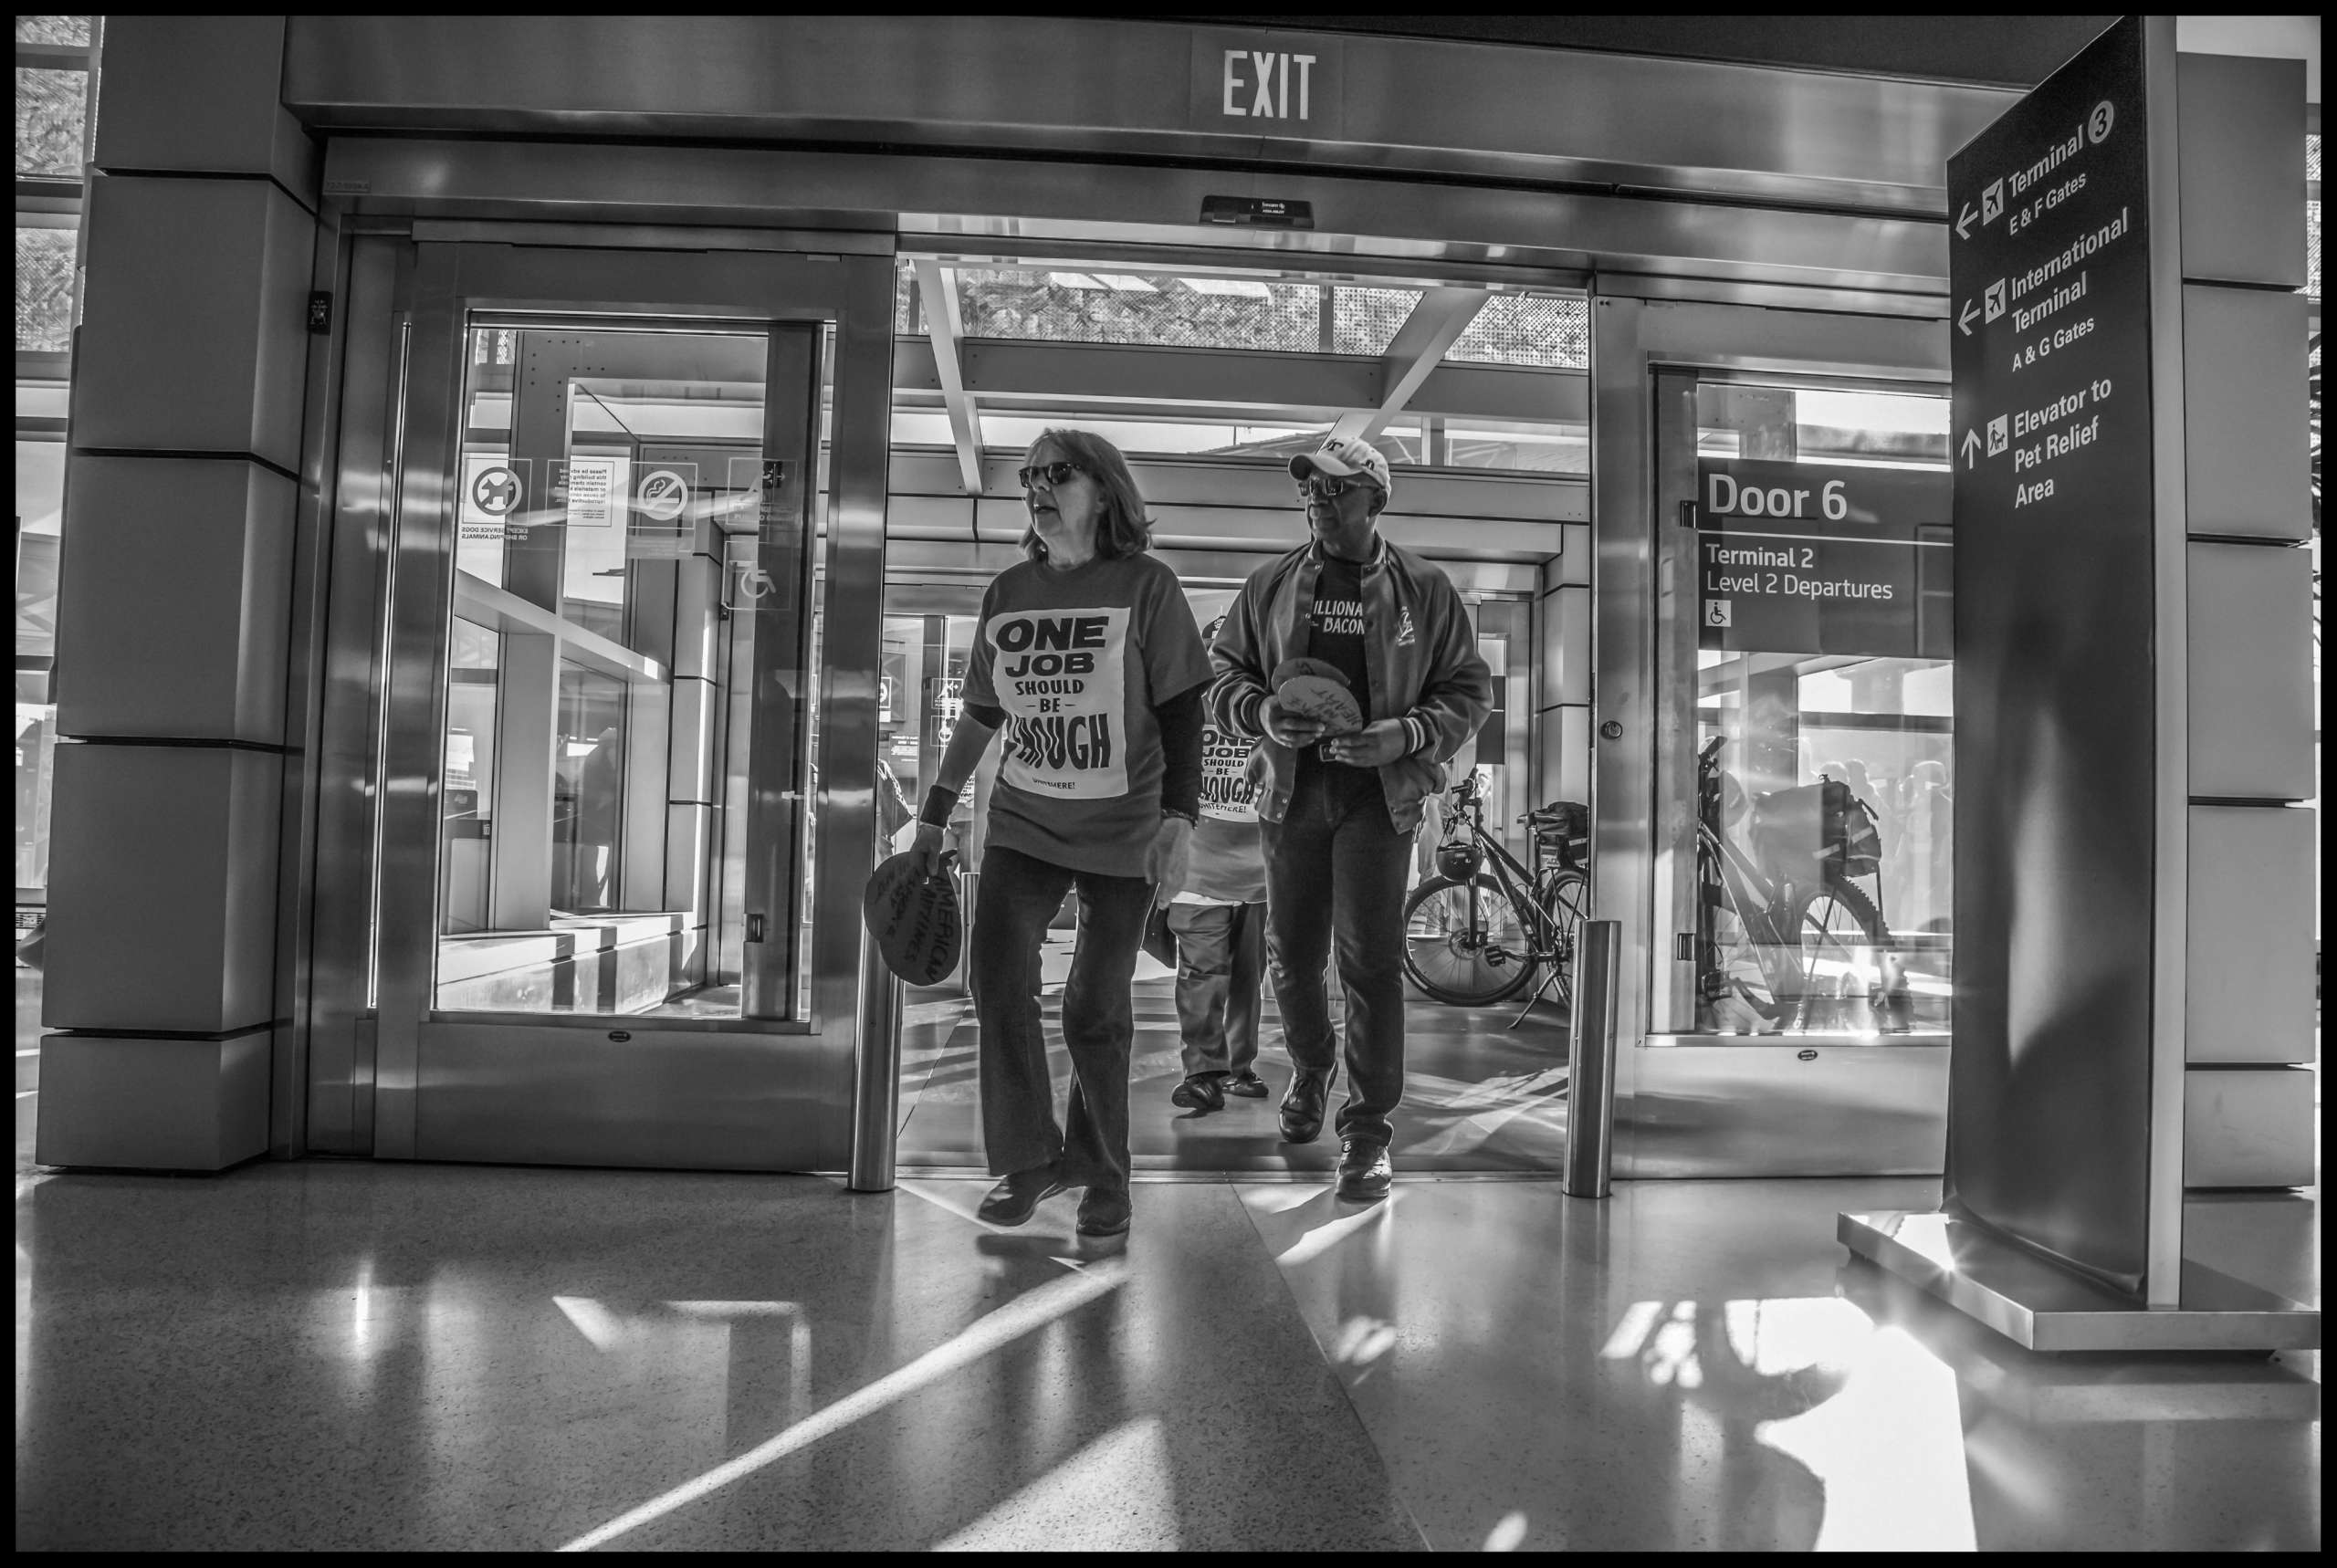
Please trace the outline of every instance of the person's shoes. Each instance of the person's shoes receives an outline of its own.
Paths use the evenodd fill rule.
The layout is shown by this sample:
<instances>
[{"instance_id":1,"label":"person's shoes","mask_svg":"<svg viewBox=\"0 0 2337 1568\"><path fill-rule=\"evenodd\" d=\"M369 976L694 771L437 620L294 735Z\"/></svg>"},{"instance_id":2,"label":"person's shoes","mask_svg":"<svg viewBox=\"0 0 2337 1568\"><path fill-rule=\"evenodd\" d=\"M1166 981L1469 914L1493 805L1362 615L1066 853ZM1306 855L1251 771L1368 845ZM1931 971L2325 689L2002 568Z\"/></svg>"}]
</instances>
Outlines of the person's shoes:
<instances>
[{"instance_id":1,"label":"person's shoes","mask_svg":"<svg viewBox=\"0 0 2337 1568\"><path fill-rule=\"evenodd\" d=\"M1109 1237L1125 1233L1130 1226L1131 1207L1129 1195L1126 1189L1106 1189L1091 1187L1086 1190L1078 1207L1076 1228L1078 1235L1088 1237Z\"/></svg>"},{"instance_id":2,"label":"person's shoes","mask_svg":"<svg viewBox=\"0 0 2337 1568\"><path fill-rule=\"evenodd\" d=\"M1387 1146L1351 1139L1343 1140L1336 1183L1336 1195L1339 1199L1358 1202L1376 1202L1388 1197L1392 1186L1392 1164Z\"/></svg>"},{"instance_id":3,"label":"person's shoes","mask_svg":"<svg viewBox=\"0 0 2337 1568\"><path fill-rule=\"evenodd\" d=\"M1222 1108L1225 1095L1224 1075L1217 1073L1199 1073L1187 1076L1171 1093L1172 1103L1183 1108L1212 1113Z\"/></svg>"},{"instance_id":4,"label":"person's shoes","mask_svg":"<svg viewBox=\"0 0 2337 1568\"><path fill-rule=\"evenodd\" d=\"M1046 1165L1011 1174L1001 1179L982 1200L978 1209L978 1218L985 1222L1003 1227L1018 1227L1027 1222L1042 1201L1066 1189L1067 1184L1059 1177L1059 1166L1052 1162Z\"/></svg>"},{"instance_id":5,"label":"person's shoes","mask_svg":"<svg viewBox=\"0 0 2337 1568\"><path fill-rule=\"evenodd\" d=\"M1268 1084L1253 1071L1245 1069L1230 1075L1223 1085L1226 1093L1246 1098L1262 1099L1268 1095Z\"/></svg>"},{"instance_id":6,"label":"person's shoes","mask_svg":"<svg viewBox=\"0 0 2337 1568\"><path fill-rule=\"evenodd\" d=\"M1326 1113L1328 1093L1337 1071L1336 1065L1320 1072L1297 1071L1280 1105L1280 1124L1284 1141L1294 1144L1310 1143L1318 1135Z\"/></svg>"}]
</instances>

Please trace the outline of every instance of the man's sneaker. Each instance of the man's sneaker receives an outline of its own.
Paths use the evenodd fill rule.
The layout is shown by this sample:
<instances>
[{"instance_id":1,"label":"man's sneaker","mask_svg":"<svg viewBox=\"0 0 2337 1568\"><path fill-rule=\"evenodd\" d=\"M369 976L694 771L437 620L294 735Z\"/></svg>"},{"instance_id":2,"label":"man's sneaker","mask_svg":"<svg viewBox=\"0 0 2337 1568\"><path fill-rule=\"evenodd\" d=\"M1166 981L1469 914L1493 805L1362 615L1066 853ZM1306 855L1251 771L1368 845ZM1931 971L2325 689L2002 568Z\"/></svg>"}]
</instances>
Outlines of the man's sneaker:
<instances>
[{"instance_id":1,"label":"man's sneaker","mask_svg":"<svg viewBox=\"0 0 2337 1568\"><path fill-rule=\"evenodd\" d=\"M1345 1201L1375 1202L1387 1197L1392 1186L1392 1164L1386 1145L1348 1139L1343 1141L1336 1182L1336 1196Z\"/></svg>"},{"instance_id":2,"label":"man's sneaker","mask_svg":"<svg viewBox=\"0 0 2337 1568\"><path fill-rule=\"evenodd\" d=\"M1294 1144L1311 1143L1319 1133L1326 1113L1328 1093L1336 1075L1336 1064L1319 1072L1302 1071L1296 1071L1280 1106L1280 1124L1284 1141Z\"/></svg>"},{"instance_id":3,"label":"man's sneaker","mask_svg":"<svg viewBox=\"0 0 2337 1568\"><path fill-rule=\"evenodd\" d=\"M1223 1107L1225 1089L1222 1073L1200 1073L1187 1076L1171 1093L1172 1103L1183 1108L1206 1112L1214 1112Z\"/></svg>"},{"instance_id":4,"label":"man's sneaker","mask_svg":"<svg viewBox=\"0 0 2337 1568\"><path fill-rule=\"evenodd\" d=\"M1131 1213L1130 1198L1127 1189L1106 1189L1090 1186L1085 1193L1078 1207L1076 1228L1078 1235L1089 1237L1109 1237L1125 1233L1129 1228Z\"/></svg>"},{"instance_id":5,"label":"man's sneaker","mask_svg":"<svg viewBox=\"0 0 2337 1568\"><path fill-rule=\"evenodd\" d=\"M1266 1097L1269 1092L1267 1084L1253 1070L1244 1069L1231 1074L1225 1082L1224 1089L1227 1093L1246 1098L1262 1099Z\"/></svg>"},{"instance_id":6,"label":"man's sneaker","mask_svg":"<svg viewBox=\"0 0 2337 1568\"><path fill-rule=\"evenodd\" d=\"M978 1207L978 1218L986 1222L1004 1227L1021 1226L1029 1220L1038 1205L1049 1197L1065 1190L1067 1184L1060 1179L1058 1164L1053 1163L1009 1175L999 1181Z\"/></svg>"}]
</instances>

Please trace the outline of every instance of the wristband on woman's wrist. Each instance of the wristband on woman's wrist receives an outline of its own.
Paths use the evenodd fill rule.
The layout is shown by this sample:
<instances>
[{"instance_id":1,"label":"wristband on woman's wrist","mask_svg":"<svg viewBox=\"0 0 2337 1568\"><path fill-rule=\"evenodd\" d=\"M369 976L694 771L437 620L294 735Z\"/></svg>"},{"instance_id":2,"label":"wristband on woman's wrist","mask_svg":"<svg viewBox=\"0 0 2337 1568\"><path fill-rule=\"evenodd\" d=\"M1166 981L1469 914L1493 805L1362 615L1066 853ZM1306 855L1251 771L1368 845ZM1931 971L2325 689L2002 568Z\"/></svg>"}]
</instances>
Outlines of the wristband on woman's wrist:
<instances>
[{"instance_id":1,"label":"wristband on woman's wrist","mask_svg":"<svg viewBox=\"0 0 2337 1568\"><path fill-rule=\"evenodd\" d=\"M1164 805L1161 810L1163 818L1174 818L1184 821L1189 826L1198 827L1198 813L1175 807Z\"/></svg>"},{"instance_id":2,"label":"wristband on woman's wrist","mask_svg":"<svg viewBox=\"0 0 2337 1568\"><path fill-rule=\"evenodd\" d=\"M937 784L929 789L917 819L920 824L945 828L958 799L958 791L949 789Z\"/></svg>"}]
</instances>

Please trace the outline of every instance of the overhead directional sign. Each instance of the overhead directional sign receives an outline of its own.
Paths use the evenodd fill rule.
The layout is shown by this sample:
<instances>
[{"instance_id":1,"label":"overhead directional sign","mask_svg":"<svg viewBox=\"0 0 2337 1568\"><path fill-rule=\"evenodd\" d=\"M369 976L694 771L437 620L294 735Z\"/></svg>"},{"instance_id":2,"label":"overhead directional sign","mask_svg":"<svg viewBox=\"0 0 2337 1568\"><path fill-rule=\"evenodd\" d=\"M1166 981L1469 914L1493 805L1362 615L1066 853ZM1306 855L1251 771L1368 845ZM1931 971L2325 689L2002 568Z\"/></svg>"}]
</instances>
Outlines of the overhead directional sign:
<instances>
[{"instance_id":1,"label":"overhead directional sign","mask_svg":"<svg viewBox=\"0 0 2337 1568\"><path fill-rule=\"evenodd\" d=\"M1703 649L1944 659L1952 655L1952 550L1949 545L1950 479L1938 470L1846 467L1764 460L1701 459L1697 501L1699 646Z\"/></svg>"}]
</instances>

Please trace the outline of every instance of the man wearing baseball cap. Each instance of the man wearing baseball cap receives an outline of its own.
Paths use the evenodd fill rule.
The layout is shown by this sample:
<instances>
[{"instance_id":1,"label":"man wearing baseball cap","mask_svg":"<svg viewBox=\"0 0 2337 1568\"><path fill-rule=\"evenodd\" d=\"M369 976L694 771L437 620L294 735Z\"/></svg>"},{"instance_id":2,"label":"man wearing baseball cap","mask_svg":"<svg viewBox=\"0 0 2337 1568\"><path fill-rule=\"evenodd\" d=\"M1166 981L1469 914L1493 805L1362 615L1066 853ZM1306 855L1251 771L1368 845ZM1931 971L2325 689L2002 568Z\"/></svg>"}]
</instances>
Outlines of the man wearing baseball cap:
<instances>
[{"instance_id":1,"label":"man wearing baseball cap","mask_svg":"<svg viewBox=\"0 0 2337 1568\"><path fill-rule=\"evenodd\" d=\"M1251 574L1211 643L1210 721L1222 730L1260 738L1267 772L1259 804L1268 886L1267 959L1295 1073L1279 1112L1284 1139L1303 1145L1317 1136L1343 1055L1351 1085L1336 1124L1342 1145L1337 1188L1340 1197L1368 1202L1386 1197L1392 1178L1390 1115L1402 1097L1405 1032L1401 912L1411 843L1427 796L1444 788L1445 768L1491 713L1492 679L1459 593L1441 570L1379 537L1376 522L1393 489L1386 456L1364 440L1335 434L1290 463L1310 527L1308 542ZM1278 671L1291 660L1306 660L1309 682L1333 669L1356 700L1363 723L1342 733L1277 701ZM1347 1012L1343 1053L1330 1020L1323 973L1334 946Z\"/></svg>"}]
</instances>

